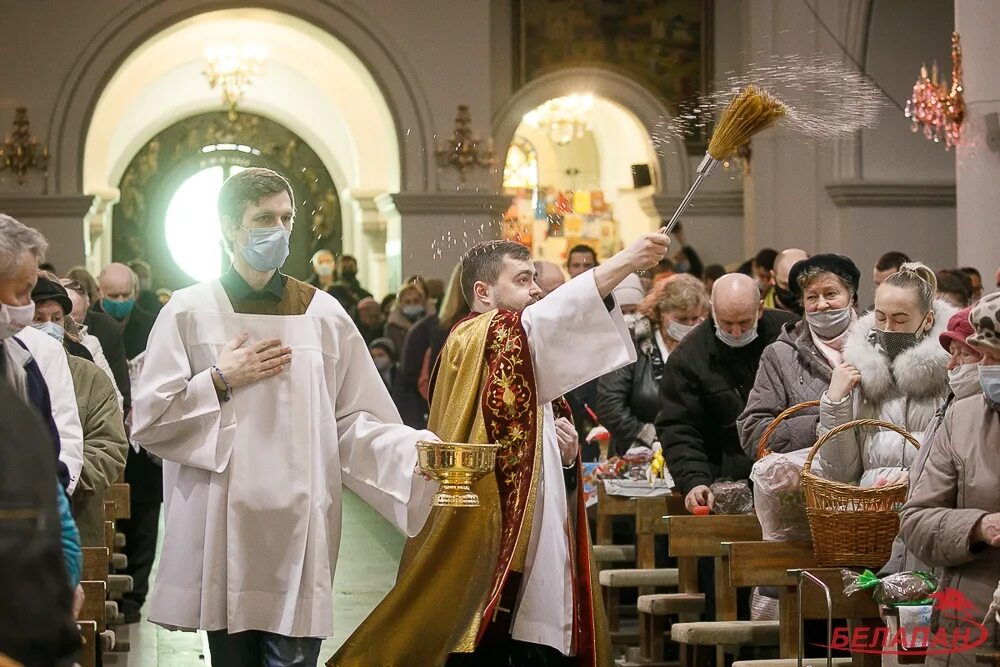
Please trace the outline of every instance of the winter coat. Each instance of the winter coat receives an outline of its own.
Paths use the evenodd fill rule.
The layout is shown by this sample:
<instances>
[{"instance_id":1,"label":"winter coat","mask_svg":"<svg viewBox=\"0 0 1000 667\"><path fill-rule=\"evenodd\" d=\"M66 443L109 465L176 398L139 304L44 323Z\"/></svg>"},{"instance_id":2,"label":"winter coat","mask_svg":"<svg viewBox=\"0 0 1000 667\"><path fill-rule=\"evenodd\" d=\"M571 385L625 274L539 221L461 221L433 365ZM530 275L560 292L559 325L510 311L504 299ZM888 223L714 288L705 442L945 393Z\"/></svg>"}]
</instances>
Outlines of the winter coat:
<instances>
[{"instance_id":1,"label":"winter coat","mask_svg":"<svg viewBox=\"0 0 1000 667\"><path fill-rule=\"evenodd\" d=\"M753 462L742 450L736 421L744 409L757 372L763 350L778 338L782 325L795 319L793 314L766 309L758 324L758 338L748 345L737 349L726 346L716 335L714 321L710 318L691 331L668 358L660 387L660 411L657 416L656 427L666 464L675 482L684 494L700 485L710 485L720 478L747 479Z\"/></svg>"},{"instance_id":2,"label":"winter coat","mask_svg":"<svg viewBox=\"0 0 1000 667\"><path fill-rule=\"evenodd\" d=\"M431 332L438 327L438 315L434 313L419 320L403 333L402 344L396 348L400 352L398 372L395 376L390 391L404 424L419 429L426 428L428 409L428 402L419 392L418 383L425 354L430 344ZM402 332L403 322L410 323L398 310L394 310L390 316L390 323L402 320L394 328ZM389 338L389 325L385 330Z\"/></svg>"},{"instance_id":3,"label":"winter coat","mask_svg":"<svg viewBox=\"0 0 1000 667\"><path fill-rule=\"evenodd\" d=\"M829 386L832 370L826 358L816 346L808 326L804 320L785 325L777 340L764 350L753 388L749 395L746 407L738 421L741 442L744 452L752 459L756 458L759 442L765 430L781 412L800 403L819 399ZM815 443L819 408L809 408L797 412L783 420L776 428L769 439L768 448L774 452L784 453L811 447Z\"/></svg>"},{"instance_id":4,"label":"winter coat","mask_svg":"<svg viewBox=\"0 0 1000 667\"><path fill-rule=\"evenodd\" d=\"M122 413L118 406L114 384L96 364L71 356L69 362L83 432L84 448L84 460L78 484L72 497L73 514L77 521L83 546L104 546L104 515L103 508L105 491L121 474L124 469L129 445L126 437Z\"/></svg>"},{"instance_id":5,"label":"winter coat","mask_svg":"<svg viewBox=\"0 0 1000 667\"><path fill-rule=\"evenodd\" d=\"M951 392L942 406L935 414L925 433L921 448L909 470L907 500L911 497L918 480L921 477L930 453L934 448L938 432L943 422L947 412L955 402L973 395L982 396L982 391L977 383L974 389L958 396ZM889 560L878 574L882 576L903 571L929 571L934 569L916 557L912 551L908 550L899 533L893 542L891 555Z\"/></svg>"},{"instance_id":6,"label":"winter coat","mask_svg":"<svg viewBox=\"0 0 1000 667\"><path fill-rule=\"evenodd\" d=\"M895 424L909 432L919 442L924 442L926 431L939 407L944 403L949 392L947 366L949 355L938 341L955 309L942 301L934 301L934 327L913 347L898 355L893 362L880 353L869 339L869 332L875 325L875 313L869 313L858 320L850 331L844 350L844 361L857 367L861 377L860 386L838 403L833 403L825 391L821 399L820 420L817 435L821 436L838 425L857 419L877 419ZM815 459L819 474L833 480L871 487L880 475L894 468L909 468L916 458L916 449L893 430L852 429L841 433L825 443Z\"/></svg>"},{"instance_id":7,"label":"winter coat","mask_svg":"<svg viewBox=\"0 0 1000 667\"><path fill-rule=\"evenodd\" d=\"M648 320L643 319L638 321L630 328L638 355L637 361L598 379L596 399L594 409L602 424L610 432L613 446L618 455L622 455L633 445L651 446L656 438L654 423L659 409L659 387L664 361Z\"/></svg>"},{"instance_id":8,"label":"winter coat","mask_svg":"<svg viewBox=\"0 0 1000 667\"><path fill-rule=\"evenodd\" d=\"M983 516L1000 511L1000 408L981 395L975 395L958 401L948 410L923 470L901 512L901 537L916 556L931 566L943 568L941 587L957 588L974 606L970 612L977 621L982 621L1000 579L1000 549L970 543L970 536L976 524ZM926 667L973 667L976 650L928 657ZM997 622L992 618L985 624L991 635L981 650L994 645L997 635ZM941 615L938 622L950 632L956 622Z\"/></svg>"}]
</instances>

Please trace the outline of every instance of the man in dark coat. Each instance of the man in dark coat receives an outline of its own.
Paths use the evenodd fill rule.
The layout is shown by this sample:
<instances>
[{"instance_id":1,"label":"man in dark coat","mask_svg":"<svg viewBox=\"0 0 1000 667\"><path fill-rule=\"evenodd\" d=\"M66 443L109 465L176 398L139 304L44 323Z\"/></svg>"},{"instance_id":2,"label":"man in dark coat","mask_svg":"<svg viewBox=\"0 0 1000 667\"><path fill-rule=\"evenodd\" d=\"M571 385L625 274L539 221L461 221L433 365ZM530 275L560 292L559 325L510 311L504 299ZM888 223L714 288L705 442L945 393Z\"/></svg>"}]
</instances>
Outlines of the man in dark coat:
<instances>
[{"instance_id":1,"label":"man in dark coat","mask_svg":"<svg viewBox=\"0 0 1000 667\"><path fill-rule=\"evenodd\" d=\"M794 319L793 314L763 309L759 288L753 279L741 274L727 274L714 283L712 294L712 316L691 332L667 359L660 388L661 408L656 421L657 432L667 467L676 485L685 496L685 503L690 511L697 505L712 507L715 501L708 487L718 479L748 479L752 462L742 450L736 420L742 412L754 383L763 349L777 338L784 323Z\"/></svg>"},{"instance_id":2,"label":"man in dark coat","mask_svg":"<svg viewBox=\"0 0 1000 667\"><path fill-rule=\"evenodd\" d=\"M127 623L138 622L140 609L148 593L148 580L155 555L158 532L160 507L162 503L162 469L145 450L129 447L124 477L130 488L130 518L119 523L126 538L125 552L128 562L126 573L133 577L133 590L123 596L121 608ZM119 263L112 263L102 271L98 280L103 299L93 309L107 314L122 323L125 354L130 363L145 352L148 338L156 317L134 305L138 287L135 275L129 267Z\"/></svg>"}]
</instances>

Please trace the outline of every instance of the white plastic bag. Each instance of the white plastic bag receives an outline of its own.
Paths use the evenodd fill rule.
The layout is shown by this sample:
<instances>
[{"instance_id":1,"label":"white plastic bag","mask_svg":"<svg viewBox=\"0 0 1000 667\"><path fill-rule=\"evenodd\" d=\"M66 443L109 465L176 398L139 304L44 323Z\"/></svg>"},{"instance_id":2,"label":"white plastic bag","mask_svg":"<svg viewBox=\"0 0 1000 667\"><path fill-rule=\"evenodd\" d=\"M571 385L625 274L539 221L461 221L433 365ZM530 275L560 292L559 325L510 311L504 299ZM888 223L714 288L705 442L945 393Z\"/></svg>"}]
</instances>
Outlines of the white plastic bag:
<instances>
[{"instance_id":1,"label":"white plastic bag","mask_svg":"<svg viewBox=\"0 0 1000 667\"><path fill-rule=\"evenodd\" d=\"M754 485L754 507L762 528L763 540L768 541L811 540L800 477L809 449L803 449L794 452L769 454L754 463L750 477Z\"/></svg>"}]
</instances>

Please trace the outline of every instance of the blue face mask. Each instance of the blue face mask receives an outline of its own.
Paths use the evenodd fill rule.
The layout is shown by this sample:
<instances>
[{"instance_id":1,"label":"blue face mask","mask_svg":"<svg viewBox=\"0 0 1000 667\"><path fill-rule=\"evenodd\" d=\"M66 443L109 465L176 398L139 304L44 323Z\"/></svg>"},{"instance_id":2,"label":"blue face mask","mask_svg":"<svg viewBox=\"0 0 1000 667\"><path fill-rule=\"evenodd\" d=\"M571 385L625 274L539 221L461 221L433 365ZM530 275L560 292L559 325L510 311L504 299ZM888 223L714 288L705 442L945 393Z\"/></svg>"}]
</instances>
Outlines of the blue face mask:
<instances>
[{"instance_id":1,"label":"blue face mask","mask_svg":"<svg viewBox=\"0 0 1000 667\"><path fill-rule=\"evenodd\" d=\"M289 254L289 246L290 232L280 225L276 227L248 229L240 227L248 233L249 239L248 244L242 248L243 257L251 267L258 271L264 272L276 270L284 264Z\"/></svg>"},{"instance_id":2,"label":"blue face mask","mask_svg":"<svg viewBox=\"0 0 1000 667\"><path fill-rule=\"evenodd\" d=\"M979 381L984 394L989 400L996 404L1000 404L1000 366L996 365L987 366L979 365Z\"/></svg>"},{"instance_id":3,"label":"blue face mask","mask_svg":"<svg viewBox=\"0 0 1000 667\"><path fill-rule=\"evenodd\" d=\"M36 329L52 337L60 343L64 341L65 332L64 328L57 324L50 321L51 322L34 323L32 326Z\"/></svg>"},{"instance_id":4,"label":"blue face mask","mask_svg":"<svg viewBox=\"0 0 1000 667\"><path fill-rule=\"evenodd\" d=\"M105 313L117 320L121 321L128 317L131 313L135 304L135 300L130 298L122 301L114 300L103 298L101 302L102 307Z\"/></svg>"}]
</instances>

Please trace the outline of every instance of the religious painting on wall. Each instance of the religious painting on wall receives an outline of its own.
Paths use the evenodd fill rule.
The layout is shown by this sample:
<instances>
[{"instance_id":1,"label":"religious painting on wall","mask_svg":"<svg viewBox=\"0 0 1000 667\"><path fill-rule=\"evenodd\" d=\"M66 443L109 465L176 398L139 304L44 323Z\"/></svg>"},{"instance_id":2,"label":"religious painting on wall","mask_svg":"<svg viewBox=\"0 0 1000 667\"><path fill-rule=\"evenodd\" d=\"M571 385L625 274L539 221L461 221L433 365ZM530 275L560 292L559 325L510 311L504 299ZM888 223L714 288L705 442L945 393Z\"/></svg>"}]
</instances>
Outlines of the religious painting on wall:
<instances>
[{"instance_id":1,"label":"religious painting on wall","mask_svg":"<svg viewBox=\"0 0 1000 667\"><path fill-rule=\"evenodd\" d=\"M583 66L610 68L641 83L661 99L669 109L676 112L678 105L708 91L711 81L713 0L519 0L515 5L515 84L520 86L542 75L562 68Z\"/></svg>"}]
</instances>

